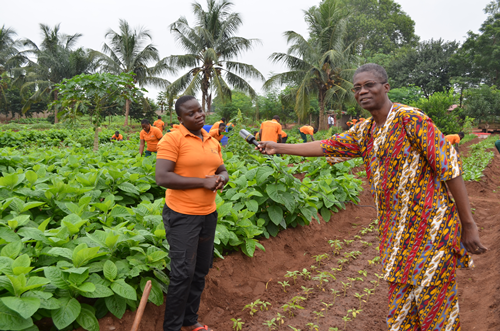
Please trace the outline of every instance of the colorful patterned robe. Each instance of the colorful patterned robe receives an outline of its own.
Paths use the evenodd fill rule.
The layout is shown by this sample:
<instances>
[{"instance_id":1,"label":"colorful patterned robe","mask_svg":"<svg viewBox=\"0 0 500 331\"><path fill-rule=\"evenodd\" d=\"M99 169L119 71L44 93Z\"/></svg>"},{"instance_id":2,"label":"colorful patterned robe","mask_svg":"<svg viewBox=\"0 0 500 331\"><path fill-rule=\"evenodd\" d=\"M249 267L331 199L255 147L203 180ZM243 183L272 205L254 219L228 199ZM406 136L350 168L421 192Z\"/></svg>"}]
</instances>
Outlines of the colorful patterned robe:
<instances>
[{"instance_id":1,"label":"colorful patterned robe","mask_svg":"<svg viewBox=\"0 0 500 331\"><path fill-rule=\"evenodd\" d=\"M395 102L383 127L378 129L372 118L356 125L344 133L332 136L329 140L322 141L323 152L331 164L357 157L363 157L367 175L371 185L371 191L378 209L380 243L380 252L383 264L385 280L392 282L422 286L437 286L455 280L455 267L468 267L473 264L460 240L461 226L456 207L449 195L444 182L462 175L461 162L457 153L434 124L430 118L417 109Z\"/></svg>"}]
</instances>

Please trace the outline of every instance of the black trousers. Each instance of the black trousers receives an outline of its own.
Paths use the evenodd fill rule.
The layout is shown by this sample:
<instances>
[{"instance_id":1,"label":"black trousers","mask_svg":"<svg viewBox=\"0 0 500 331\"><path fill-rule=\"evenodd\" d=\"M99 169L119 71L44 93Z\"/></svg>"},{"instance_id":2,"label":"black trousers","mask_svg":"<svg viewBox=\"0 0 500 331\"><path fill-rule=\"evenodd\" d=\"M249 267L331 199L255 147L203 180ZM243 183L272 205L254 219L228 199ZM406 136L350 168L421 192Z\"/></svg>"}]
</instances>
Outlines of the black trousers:
<instances>
[{"instance_id":1,"label":"black trousers","mask_svg":"<svg viewBox=\"0 0 500 331\"><path fill-rule=\"evenodd\" d=\"M188 215L175 212L165 205L163 212L163 219L167 240L170 246L169 256L171 260L170 282L167 295L163 328L164 331L179 331L182 326L190 326L197 323L201 295L205 286L205 277L212 265L213 259L214 238L217 221L217 211L207 215Z\"/></svg>"}]
</instances>

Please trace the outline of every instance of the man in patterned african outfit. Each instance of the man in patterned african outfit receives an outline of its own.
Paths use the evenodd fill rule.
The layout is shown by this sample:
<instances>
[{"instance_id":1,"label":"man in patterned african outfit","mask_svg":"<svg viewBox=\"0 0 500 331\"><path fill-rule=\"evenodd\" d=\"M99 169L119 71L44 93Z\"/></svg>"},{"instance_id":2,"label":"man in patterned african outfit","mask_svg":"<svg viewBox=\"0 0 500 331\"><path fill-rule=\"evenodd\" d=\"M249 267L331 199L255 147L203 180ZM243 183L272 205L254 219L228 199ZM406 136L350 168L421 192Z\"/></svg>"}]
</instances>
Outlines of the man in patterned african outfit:
<instances>
[{"instance_id":1,"label":"man in patterned african outfit","mask_svg":"<svg viewBox=\"0 0 500 331\"><path fill-rule=\"evenodd\" d=\"M281 145L271 142L260 142L259 147L263 154L288 154L304 156L326 156L330 164L358 157L363 158L375 203L378 209L380 245L385 280L389 282L389 311L387 321L389 330L460 330L459 312L455 279L455 268L473 266L469 253L480 254L487 250L480 242L477 227L473 219L462 174L461 162L457 153L429 117L417 109L390 101L387 94L390 88L385 70L377 64L367 64L358 68L353 77L355 98L362 107L371 113L372 117L355 125L348 131L323 141L291 145ZM453 196L454 202L448 193L447 187Z\"/></svg>"}]
</instances>

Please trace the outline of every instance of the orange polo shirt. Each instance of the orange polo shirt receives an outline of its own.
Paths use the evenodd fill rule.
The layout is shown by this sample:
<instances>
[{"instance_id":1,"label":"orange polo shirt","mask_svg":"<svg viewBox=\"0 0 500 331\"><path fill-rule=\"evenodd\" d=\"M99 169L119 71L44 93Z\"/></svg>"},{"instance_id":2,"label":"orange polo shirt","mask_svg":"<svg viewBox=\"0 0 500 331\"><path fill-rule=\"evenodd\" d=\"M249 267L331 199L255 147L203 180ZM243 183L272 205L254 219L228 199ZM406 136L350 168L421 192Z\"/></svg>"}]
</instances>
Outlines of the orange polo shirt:
<instances>
[{"instance_id":1,"label":"orange polo shirt","mask_svg":"<svg viewBox=\"0 0 500 331\"><path fill-rule=\"evenodd\" d=\"M217 129L219 128L219 124L221 123L225 123L222 121L218 121L216 122L212 125L211 129L217 128Z\"/></svg>"},{"instance_id":2,"label":"orange polo shirt","mask_svg":"<svg viewBox=\"0 0 500 331\"><path fill-rule=\"evenodd\" d=\"M173 124L171 130L170 128L170 132L173 132L179 130L180 125L176 124Z\"/></svg>"},{"instance_id":3,"label":"orange polo shirt","mask_svg":"<svg viewBox=\"0 0 500 331\"><path fill-rule=\"evenodd\" d=\"M453 135L447 135L446 134L445 139L449 141L451 145L458 144L460 142L460 138L459 135L455 134L451 134Z\"/></svg>"},{"instance_id":4,"label":"orange polo shirt","mask_svg":"<svg viewBox=\"0 0 500 331\"><path fill-rule=\"evenodd\" d=\"M160 142L158 146L158 150L157 159L165 159L175 162L174 173L184 177L191 177L204 178L208 175L214 175L216 171L223 163L221 151L221 147L218 141L202 129L203 141L181 125L179 130L166 135ZM166 204L173 210L179 213L191 215L207 215L216 210L215 198L217 194L212 191L202 188L179 190L166 189Z\"/></svg>"},{"instance_id":5,"label":"orange polo shirt","mask_svg":"<svg viewBox=\"0 0 500 331\"><path fill-rule=\"evenodd\" d=\"M159 129L160 129L161 132L163 132L165 125L165 123L160 119L157 120L152 124Z\"/></svg>"},{"instance_id":6,"label":"orange polo shirt","mask_svg":"<svg viewBox=\"0 0 500 331\"><path fill-rule=\"evenodd\" d=\"M272 141L277 142L278 138L278 137L282 132L282 128L280 124L275 120L270 120L272 121L264 121L261 125L262 134L261 141Z\"/></svg>"},{"instance_id":7,"label":"orange polo shirt","mask_svg":"<svg viewBox=\"0 0 500 331\"><path fill-rule=\"evenodd\" d=\"M366 120L365 118L359 118L359 122L362 122Z\"/></svg>"},{"instance_id":8,"label":"orange polo shirt","mask_svg":"<svg viewBox=\"0 0 500 331\"><path fill-rule=\"evenodd\" d=\"M219 134L219 128L213 128L209 131L209 135L216 139L220 142L224 136L225 135Z\"/></svg>"},{"instance_id":9,"label":"orange polo shirt","mask_svg":"<svg viewBox=\"0 0 500 331\"><path fill-rule=\"evenodd\" d=\"M281 133L281 137L283 138L287 137L287 133L286 132L282 130Z\"/></svg>"},{"instance_id":10,"label":"orange polo shirt","mask_svg":"<svg viewBox=\"0 0 500 331\"><path fill-rule=\"evenodd\" d=\"M303 134L314 135L314 128L311 126L305 125L307 126L303 126L300 128L300 132L305 133Z\"/></svg>"},{"instance_id":11,"label":"orange polo shirt","mask_svg":"<svg viewBox=\"0 0 500 331\"><path fill-rule=\"evenodd\" d=\"M117 141L122 140L123 140L123 137L120 133L117 138L116 135L114 135L110 138L113 140L119 140Z\"/></svg>"},{"instance_id":12,"label":"orange polo shirt","mask_svg":"<svg viewBox=\"0 0 500 331\"><path fill-rule=\"evenodd\" d=\"M158 143L163 136L162 132L156 127L150 125L150 129L148 134L144 129L140 132L140 139L145 141L147 144L147 151L154 152L156 152Z\"/></svg>"}]
</instances>

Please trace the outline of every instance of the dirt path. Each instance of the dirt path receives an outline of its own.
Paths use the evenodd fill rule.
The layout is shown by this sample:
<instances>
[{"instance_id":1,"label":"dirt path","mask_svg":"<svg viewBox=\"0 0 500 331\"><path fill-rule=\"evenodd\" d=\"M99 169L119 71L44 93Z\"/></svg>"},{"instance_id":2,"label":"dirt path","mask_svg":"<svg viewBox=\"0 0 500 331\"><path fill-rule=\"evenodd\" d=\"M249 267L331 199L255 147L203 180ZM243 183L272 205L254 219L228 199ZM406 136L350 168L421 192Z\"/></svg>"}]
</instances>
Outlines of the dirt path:
<instances>
[{"instance_id":1,"label":"dirt path","mask_svg":"<svg viewBox=\"0 0 500 331\"><path fill-rule=\"evenodd\" d=\"M361 312L355 319L349 314L348 331L365 330L386 331L387 287L383 281L375 285L376 273L380 274L381 268L379 264L368 263L378 256L375 248L379 243L375 231L361 235L360 230L369 226L376 217L376 211L372 208L348 205L346 209L332 216L330 222L313 223L309 226L286 230L274 238L261 241L267 252L257 251L254 258L249 258L240 253L232 254L223 260L217 260L208 277L200 311L200 321L220 331L233 331L232 318L242 320L242 330L269 330L263 323L273 319L279 330L293 330L288 325L304 331L318 326L318 330L344 330L343 318L349 309L358 309L360 302L355 293L366 294L365 290L375 289L366 302L361 302ZM462 330L500 330L500 305L500 237L500 156L495 150L495 158L488 167L481 182L466 182L476 222L480 228L481 240L491 250L486 254L475 258L475 270L458 270L459 301L461 312ZM163 308L148 304L140 330L145 331L162 331ZM129 330L134 316L134 312L127 312L121 320L109 315L100 321L100 330ZM319 279L305 279L299 275L294 286L293 279L284 276L290 271L311 270L311 265L315 265L328 281L320 286ZM340 255L334 255L328 240L355 239L356 234L361 236L348 246L344 242ZM266 308L257 305L258 311L251 317L248 308L243 311L244 307L258 300L271 303ZM345 259L344 253L359 252L360 256L343 264L342 271L331 270L339 268L339 259ZM374 205L366 185L360 197L360 205ZM294 302L305 309L296 308L292 316L282 306ZM315 256L327 253L328 257L319 266ZM333 303L332 289L340 292L333 306L326 306ZM344 297L342 282L350 284ZM279 282L289 282L285 292ZM302 287L311 288L309 295L305 295ZM279 323L278 313L284 316L283 324ZM359 274L360 270L368 272L366 276ZM335 275L335 280L325 272ZM304 301L295 297L307 297Z\"/></svg>"}]
</instances>

